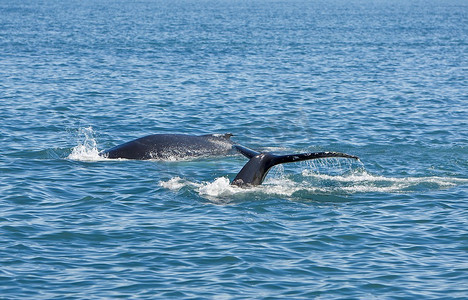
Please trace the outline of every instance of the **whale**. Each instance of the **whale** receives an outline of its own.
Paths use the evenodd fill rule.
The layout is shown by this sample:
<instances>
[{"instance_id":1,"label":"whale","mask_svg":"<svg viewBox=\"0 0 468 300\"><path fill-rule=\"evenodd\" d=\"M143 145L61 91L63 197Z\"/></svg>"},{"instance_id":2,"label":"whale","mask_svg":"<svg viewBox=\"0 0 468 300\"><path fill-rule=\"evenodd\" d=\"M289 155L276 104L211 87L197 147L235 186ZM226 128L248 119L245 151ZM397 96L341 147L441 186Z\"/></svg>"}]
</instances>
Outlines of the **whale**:
<instances>
[{"instance_id":1,"label":"whale","mask_svg":"<svg viewBox=\"0 0 468 300\"><path fill-rule=\"evenodd\" d=\"M142 137L122 144L101 152L100 156L111 159L126 159L147 160L151 159L164 160L191 158L206 156L212 156L225 155L233 152L233 143L230 138L232 134L227 133L225 134L191 135L183 134L155 134Z\"/></svg>"},{"instance_id":2,"label":"whale","mask_svg":"<svg viewBox=\"0 0 468 300\"><path fill-rule=\"evenodd\" d=\"M261 185L271 168L279 164L298 162L306 160L325 158L345 158L359 160L359 157L341 152L314 152L282 155L269 152L260 152L241 145L231 140L232 134L228 133L224 134L191 135L183 134L155 134L142 137L122 144L101 152L100 156L111 159L135 159L139 160L158 159L165 160L227 155L232 154L237 152L249 159L232 181L230 184L241 187L249 187Z\"/></svg>"}]
</instances>

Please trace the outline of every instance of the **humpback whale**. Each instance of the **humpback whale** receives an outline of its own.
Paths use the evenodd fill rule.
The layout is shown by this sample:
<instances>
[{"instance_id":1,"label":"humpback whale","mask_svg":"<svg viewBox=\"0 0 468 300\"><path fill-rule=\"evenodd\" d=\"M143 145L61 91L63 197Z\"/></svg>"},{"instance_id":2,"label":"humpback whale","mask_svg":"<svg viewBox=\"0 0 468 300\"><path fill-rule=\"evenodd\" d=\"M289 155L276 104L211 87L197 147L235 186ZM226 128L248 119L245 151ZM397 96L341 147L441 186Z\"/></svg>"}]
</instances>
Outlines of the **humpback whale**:
<instances>
[{"instance_id":1,"label":"humpback whale","mask_svg":"<svg viewBox=\"0 0 468 300\"><path fill-rule=\"evenodd\" d=\"M261 185L270 169L274 166L279 164L296 162L313 159L334 157L349 158L359 160L357 156L347 154L339 152L320 152L280 155L267 152L258 152L231 141L232 134L214 134L195 136L197 135L173 134L153 134L125 143L104 151L100 153L101 156L112 159L120 158L146 160L147 159L163 159L193 157L220 155L226 155L236 151L248 158L249 160L235 177L231 184L236 186L245 187Z\"/></svg>"},{"instance_id":2,"label":"humpback whale","mask_svg":"<svg viewBox=\"0 0 468 300\"><path fill-rule=\"evenodd\" d=\"M231 134L212 134L196 136L197 135L175 134L153 134L117 146L100 153L100 156L112 159L120 158L144 160L153 159L163 159L195 157L214 155L226 155L233 151L232 147L234 143L230 140Z\"/></svg>"}]
</instances>

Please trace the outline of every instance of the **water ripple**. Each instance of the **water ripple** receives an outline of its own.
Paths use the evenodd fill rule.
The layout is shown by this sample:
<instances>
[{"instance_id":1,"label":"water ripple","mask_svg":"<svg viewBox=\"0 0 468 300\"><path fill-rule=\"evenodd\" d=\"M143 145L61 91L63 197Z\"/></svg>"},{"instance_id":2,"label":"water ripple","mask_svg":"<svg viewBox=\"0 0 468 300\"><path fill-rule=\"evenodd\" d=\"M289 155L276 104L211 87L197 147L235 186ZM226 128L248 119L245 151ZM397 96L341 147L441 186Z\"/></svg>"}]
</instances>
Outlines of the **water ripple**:
<instances>
[{"instance_id":1,"label":"water ripple","mask_svg":"<svg viewBox=\"0 0 468 300\"><path fill-rule=\"evenodd\" d=\"M4 299L174 298L267 299L359 298L460 299L467 297L468 247L466 230L468 167L466 89L466 4L460 0L368 3L364 1L206 1L105 2L13 1L0 3L0 140L2 145L0 159L0 291ZM209 134L219 132L233 132L235 141L254 149L283 153L322 151L338 151L358 155L363 161L321 160L274 167L262 186L244 190L229 184L247 160L242 156L176 161L107 160L98 156L99 151L148 134L163 133Z\"/></svg>"}]
</instances>

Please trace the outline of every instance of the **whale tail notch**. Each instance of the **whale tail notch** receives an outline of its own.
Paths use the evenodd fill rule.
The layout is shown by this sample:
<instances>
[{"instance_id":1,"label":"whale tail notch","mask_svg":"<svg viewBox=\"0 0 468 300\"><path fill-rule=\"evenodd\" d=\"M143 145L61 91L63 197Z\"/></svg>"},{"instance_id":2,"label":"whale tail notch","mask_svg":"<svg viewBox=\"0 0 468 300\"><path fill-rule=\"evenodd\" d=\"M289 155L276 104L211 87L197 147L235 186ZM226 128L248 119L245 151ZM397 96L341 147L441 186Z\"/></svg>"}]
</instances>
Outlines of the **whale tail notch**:
<instances>
[{"instance_id":1,"label":"whale tail notch","mask_svg":"<svg viewBox=\"0 0 468 300\"><path fill-rule=\"evenodd\" d=\"M355 159L360 159L356 156L338 152L317 152L296 154L284 155L276 155L269 153L261 153L239 145L234 145L237 151L250 159L237 175L231 184L239 186L254 186L262 184L262 183L270 169L274 166L279 164L296 162L314 159L335 157Z\"/></svg>"}]
</instances>

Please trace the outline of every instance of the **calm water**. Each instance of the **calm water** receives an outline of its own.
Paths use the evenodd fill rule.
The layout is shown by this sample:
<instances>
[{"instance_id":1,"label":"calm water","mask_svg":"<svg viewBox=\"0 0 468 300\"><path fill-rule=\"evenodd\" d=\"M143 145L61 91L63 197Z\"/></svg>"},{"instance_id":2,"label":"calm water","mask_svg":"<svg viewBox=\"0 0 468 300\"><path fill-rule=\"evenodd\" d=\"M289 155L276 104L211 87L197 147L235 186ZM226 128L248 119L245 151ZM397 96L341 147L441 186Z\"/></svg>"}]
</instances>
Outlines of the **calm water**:
<instances>
[{"instance_id":1,"label":"calm water","mask_svg":"<svg viewBox=\"0 0 468 300\"><path fill-rule=\"evenodd\" d=\"M261 298L274 299L349 298L454 299L468 296L468 95L467 90L468 6L465 1L336 1L52 1L0 1L0 299L93 299L108 298L157 299L230 299ZM152 133L204 134L233 132L235 141L254 149L289 153L309 151L339 151L361 156L361 163L343 159L313 161L275 167L263 186L251 189L232 188L229 183L247 160L239 155L178 161L105 161L97 156L98 151Z\"/></svg>"}]
</instances>

